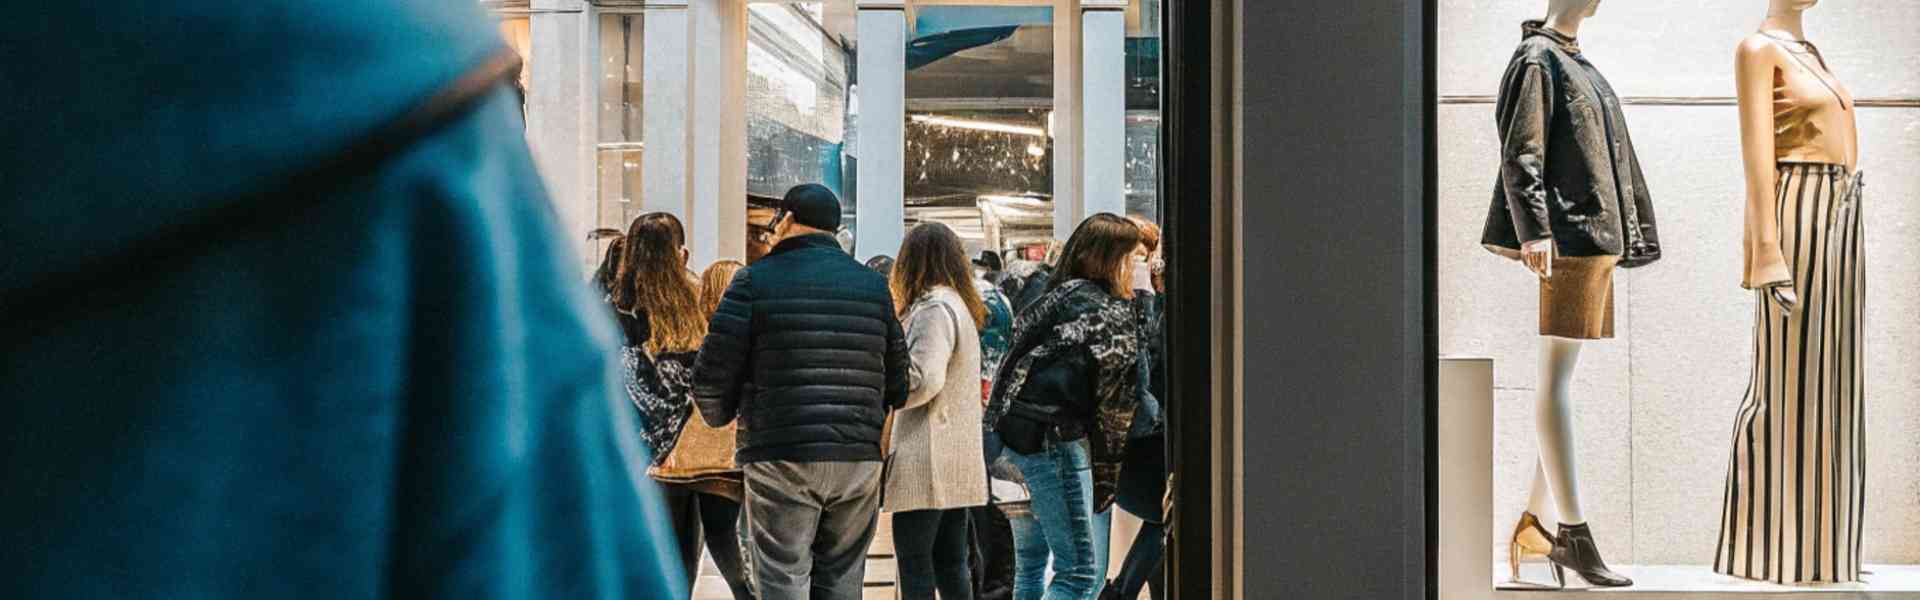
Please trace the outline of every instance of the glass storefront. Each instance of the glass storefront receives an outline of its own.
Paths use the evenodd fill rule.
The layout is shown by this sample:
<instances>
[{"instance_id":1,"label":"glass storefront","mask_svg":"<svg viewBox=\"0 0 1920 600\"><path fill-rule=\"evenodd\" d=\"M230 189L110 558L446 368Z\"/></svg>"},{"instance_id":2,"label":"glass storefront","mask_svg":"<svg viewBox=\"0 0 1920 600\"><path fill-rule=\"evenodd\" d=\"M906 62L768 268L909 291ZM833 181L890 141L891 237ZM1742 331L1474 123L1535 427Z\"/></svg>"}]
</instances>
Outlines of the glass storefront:
<instances>
[{"instance_id":1,"label":"glass storefront","mask_svg":"<svg viewBox=\"0 0 1920 600\"><path fill-rule=\"evenodd\" d=\"M709 109L744 122L746 227L715 234L751 238L769 200L802 182L821 182L841 196L845 208L843 240L852 247L860 226L859 133L857 8L851 2L745 3L744 95L735 118L726 107L694 107L687 86L700 73L673 74L689 63L690 7L622 1L584 4L578 18L590 20L594 47L583 53L551 38L553 31L577 31L569 24L542 30L533 20L573 15L533 11L520 2L485 3L501 17L501 32L527 61L520 82L529 97L545 96L545 121L530 113L529 123L555 123L573 119L558 109L581 105L594 111L584 140L593 150L586 171L563 168L569 159L553 159L563 149L534 140L550 179L592 173L576 186L592 200L588 211L562 209L572 229L619 229L643 211L666 209L697 214L706 197L684 202L647 196L692 174L694 167L677 157L697 148L649 147L647 125ZM1114 87L1100 92L1124 99L1118 115L1059 115L1056 98L1083 95L1086 89L1056 90L1058 32L1052 6L918 6L904 47L902 154L882 162L901 165L901 196L898 209L903 225L936 220L961 230L972 250L1014 251L1058 238L1062 220L1102 210L1158 217L1159 59L1159 1L1137 0L1111 6L1122 35L1110 47L1123 53ZM597 62L580 103L571 103L572 89L531 89L533 68L571 70L570 59ZM1115 200L1076 200L1056 208L1055 196L1063 190L1077 198L1085 187L1113 181ZM1067 155L1056 152L1057 139L1114 140L1086 149L1076 141ZM1070 163L1075 177L1057 181L1054 170ZM1074 120L1072 132L1057 132L1056 121ZM653 145L677 141L668 130ZM890 253L888 248L870 248L859 255ZM671 89L649 91L649 79ZM647 174L665 178L649 188ZM650 27L649 18L671 19Z\"/></svg>"},{"instance_id":2,"label":"glass storefront","mask_svg":"<svg viewBox=\"0 0 1920 600\"><path fill-rule=\"evenodd\" d=\"M595 266L608 241L640 214L665 210L686 222L695 271L718 259L752 259L768 250L765 233L774 202L794 185L821 182L843 200L842 244L861 259L896 253L903 231L919 223L942 222L960 235L970 255L994 251L1007 260L1042 261L1070 227L1095 212L1134 214L1156 220L1166 212L1160 204L1161 70L1159 0L1088 1L1072 12L1057 12L1050 2L872 7L845 0L817 2L659 2L604 0L543 7L513 2L482 3L498 14L502 34L526 61L519 81L527 99L530 144L570 237L585 240L586 268ZM1114 537L1116 569L1139 524L1122 524ZM862 33L898 34L900 42L879 47ZM861 144L862 139L899 139L898 146Z\"/></svg>"}]
</instances>

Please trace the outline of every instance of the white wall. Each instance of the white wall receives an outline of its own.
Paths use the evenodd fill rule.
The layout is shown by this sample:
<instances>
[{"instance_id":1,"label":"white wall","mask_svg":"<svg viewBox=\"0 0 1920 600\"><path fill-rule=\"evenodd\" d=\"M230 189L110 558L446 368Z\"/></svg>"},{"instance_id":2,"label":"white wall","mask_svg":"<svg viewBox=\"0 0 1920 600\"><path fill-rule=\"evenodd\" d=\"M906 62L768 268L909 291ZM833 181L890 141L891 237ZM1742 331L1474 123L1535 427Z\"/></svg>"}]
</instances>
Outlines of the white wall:
<instances>
[{"instance_id":1,"label":"white wall","mask_svg":"<svg viewBox=\"0 0 1920 600\"><path fill-rule=\"evenodd\" d=\"M1577 378L1577 424L1586 512L1609 559L1617 564L1708 564L1712 560L1734 412L1742 397L1750 364L1752 296L1739 288L1742 180L1734 106L1630 106L1626 112L1656 206L1665 259L1653 266L1624 272L1617 282L1617 339L1588 345ZM1920 108L1859 108L1866 190L1868 276L1867 351L1869 454L1867 562L1920 564L1920 370L1912 367L1920 350L1920 223ZM1491 104L1469 103L1440 106L1440 352L1493 356L1496 361L1495 539L1498 553L1524 503L1534 449L1532 407L1535 384L1537 293L1533 277L1520 266L1485 252L1478 244L1496 173L1498 155ZM1580 34L1582 47L1623 96L1706 98L1732 96L1732 48L1765 16L1766 0L1609 1ZM1808 32L1855 95L1862 99L1920 99L1920 2L1827 2L1808 13ZM1546 0L1443 0L1439 17L1439 92L1444 96L1491 96L1519 35L1519 22L1543 14Z\"/></svg>"}]
</instances>

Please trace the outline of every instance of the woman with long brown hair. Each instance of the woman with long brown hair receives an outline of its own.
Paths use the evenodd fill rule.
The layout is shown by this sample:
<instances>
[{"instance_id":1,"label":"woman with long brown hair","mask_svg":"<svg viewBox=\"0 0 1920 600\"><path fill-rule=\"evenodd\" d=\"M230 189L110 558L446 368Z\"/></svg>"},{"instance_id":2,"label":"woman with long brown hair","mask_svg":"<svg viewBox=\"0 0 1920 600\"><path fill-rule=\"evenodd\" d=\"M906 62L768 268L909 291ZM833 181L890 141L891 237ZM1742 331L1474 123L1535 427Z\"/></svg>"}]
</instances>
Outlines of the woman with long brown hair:
<instances>
[{"instance_id":1,"label":"woman with long brown hair","mask_svg":"<svg viewBox=\"0 0 1920 600\"><path fill-rule=\"evenodd\" d=\"M1105 566L1104 519L1095 519L1115 502L1120 467L1137 400L1140 328L1130 301L1135 255L1143 250L1141 228L1124 218L1101 212L1083 221L1065 244L1046 291L1017 316L1013 343L996 379L986 417L1028 485L1034 535L1016 535L1016 539L1043 539L1055 573L1043 596L1050 600L1091 600L1098 591ZM1028 558L1034 552L1020 552L1022 577L1015 579L1015 598L1042 598L1037 573L1045 572Z\"/></svg>"},{"instance_id":2,"label":"woman with long brown hair","mask_svg":"<svg viewBox=\"0 0 1920 600\"><path fill-rule=\"evenodd\" d=\"M692 414L691 381L694 361L708 326L696 281L688 274L684 227L672 213L654 212L637 217L619 243L622 255L609 297L625 335L621 358L629 396L641 415L642 437L653 454L649 472L662 486L688 583L692 583L698 575L703 539L736 600L752 598L745 579L737 532L740 503L713 485L714 479L661 480L662 468L675 454Z\"/></svg>"},{"instance_id":3,"label":"woman with long brown hair","mask_svg":"<svg viewBox=\"0 0 1920 600\"><path fill-rule=\"evenodd\" d=\"M891 432L890 475L884 483L886 508L892 515L901 596L908 600L933 600L937 588L941 600L972 600L973 592L968 558L969 538L968 509L988 502L981 429L982 418L979 326L987 320L987 310L973 282L973 271L959 237L945 225L927 222L907 233L892 269L890 285L905 328L909 362L909 399L895 414Z\"/></svg>"}]
</instances>

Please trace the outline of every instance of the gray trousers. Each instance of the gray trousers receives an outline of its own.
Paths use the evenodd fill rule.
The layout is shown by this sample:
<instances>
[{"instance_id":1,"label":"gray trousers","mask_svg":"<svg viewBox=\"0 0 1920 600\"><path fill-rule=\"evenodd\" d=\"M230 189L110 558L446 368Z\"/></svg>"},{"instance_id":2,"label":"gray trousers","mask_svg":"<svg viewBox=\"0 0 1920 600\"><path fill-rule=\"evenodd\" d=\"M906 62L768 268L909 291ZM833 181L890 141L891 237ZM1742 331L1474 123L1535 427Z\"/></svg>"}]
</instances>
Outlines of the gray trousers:
<instances>
[{"instance_id":1,"label":"gray trousers","mask_svg":"<svg viewBox=\"0 0 1920 600\"><path fill-rule=\"evenodd\" d=\"M874 535L879 510L882 472L882 462L806 462L768 461L742 464L747 492L744 514L750 548L752 580L758 600L857 600L862 597L866 554Z\"/></svg>"}]
</instances>

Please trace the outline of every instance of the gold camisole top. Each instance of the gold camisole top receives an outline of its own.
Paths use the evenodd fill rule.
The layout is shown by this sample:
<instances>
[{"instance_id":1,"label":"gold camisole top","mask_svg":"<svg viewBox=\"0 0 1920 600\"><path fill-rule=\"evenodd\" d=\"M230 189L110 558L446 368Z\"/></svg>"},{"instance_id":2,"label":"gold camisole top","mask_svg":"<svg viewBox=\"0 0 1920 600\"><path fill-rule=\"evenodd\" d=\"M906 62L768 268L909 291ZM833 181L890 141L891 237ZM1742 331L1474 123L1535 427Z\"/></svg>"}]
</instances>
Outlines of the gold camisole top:
<instances>
[{"instance_id":1,"label":"gold camisole top","mask_svg":"<svg viewBox=\"0 0 1920 600\"><path fill-rule=\"evenodd\" d=\"M1791 57L1775 70L1773 94L1776 160L1780 162L1825 163L1852 167L1855 160L1855 135L1854 99L1828 69L1817 48L1808 42L1789 41L1773 38L1776 44Z\"/></svg>"}]
</instances>

